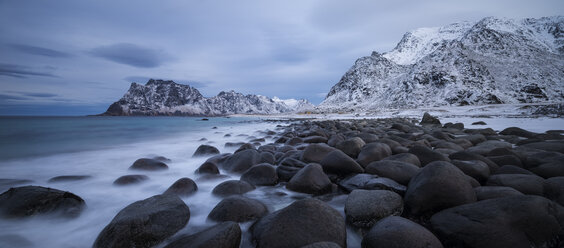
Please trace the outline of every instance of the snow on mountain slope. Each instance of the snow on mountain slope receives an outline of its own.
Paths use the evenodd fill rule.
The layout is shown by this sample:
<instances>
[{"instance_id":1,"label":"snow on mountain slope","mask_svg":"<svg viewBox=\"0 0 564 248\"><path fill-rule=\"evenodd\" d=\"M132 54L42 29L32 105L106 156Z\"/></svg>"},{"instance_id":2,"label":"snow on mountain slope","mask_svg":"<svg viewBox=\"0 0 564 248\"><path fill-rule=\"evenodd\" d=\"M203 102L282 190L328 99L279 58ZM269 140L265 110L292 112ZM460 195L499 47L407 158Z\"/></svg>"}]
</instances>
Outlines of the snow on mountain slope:
<instances>
[{"instance_id":1,"label":"snow on mountain slope","mask_svg":"<svg viewBox=\"0 0 564 248\"><path fill-rule=\"evenodd\" d=\"M196 89L187 85L178 84L172 81L155 80L151 79L144 85L132 83L129 89L120 100L112 104L103 115L147 115L151 116L158 115L206 116L220 116L234 114L275 114L291 112L298 112L302 110L302 106L308 104L314 107L306 100L297 100L291 99L285 100L281 100L277 98L274 100L264 96L256 95L245 95L232 91L222 91L217 96L206 98ZM289 106L285 102L297 103Z\"/></svg>"},{"instance_id":2,"label":"snow on mountain slope","mask_svg":"<svg viewBox=\"0 0 564 248\"><path fill-rule=\"evenodd\" d=\"M437 28L423 28L407 33L393 50L383 54L375 52L370 56L360 58L331 89L326 98L317 108L324 111L362 110L393 107L400 108L453 105L512 103L564 102L564 16L535 19L512 20L487 17L475 23L464 22Z\"/></svg>"}]
</instances>

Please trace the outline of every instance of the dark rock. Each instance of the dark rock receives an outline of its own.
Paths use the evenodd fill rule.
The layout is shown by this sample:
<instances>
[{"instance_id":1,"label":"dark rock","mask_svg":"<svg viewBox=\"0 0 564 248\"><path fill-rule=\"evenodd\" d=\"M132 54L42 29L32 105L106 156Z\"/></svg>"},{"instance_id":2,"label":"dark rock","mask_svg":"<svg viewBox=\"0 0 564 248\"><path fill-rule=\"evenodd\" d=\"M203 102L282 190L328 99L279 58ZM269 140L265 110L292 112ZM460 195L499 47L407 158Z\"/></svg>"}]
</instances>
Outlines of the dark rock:
<instances>
[{"instance_id":1,"label":"dark rock","mask_svg":"<svg viewBox=\"0 0 564 248\"><path fill-rule=\"evenodd\" d=\"M496 172L498 168L499 170L499 166L489 159L479 154L469 152L465 151L461 151L461 152L454 153L449 155L449 158L453 160L463 160L468 161L475 160L479 160L487 164L490 170L490 173Z\"/></svg>"},{"instance_id":2,"label":"dark rock","mask_svg":"<svg viewBox=\"0 0 564 248\"><path fill-rule=\"evenodd\" d=\"M534 173L520 167L519 167L512 165L505 165L501 167L494 173L491 174L519 174L534 175Z\"/></svg>"},{"instance_id":3,"label":"dark rock","mask_svg":"<svg viewBox=\"0 0 564 248\"><path fill-rule=\"evenodd\" d=\"M260 155L260 163L264 163L273 164L276 162L275 156L272 153L268 152L261 152Z\"/></svg>"},{"instance_id":4,"label":"dark rock","mask_svg":"<svg viewBox=\"0 0 564 248\"><path fill-rule=\"evenodd\" d=\"M273 248L284 247L301 247L313 243L326 241L333 242L342 247L346 247L346 228L345 221L339 212L324 202L311 198L309 199L299 200L291 204L287 207L272 213L262 218L251 227L252 236L258 248L265 247Z\"/></svg>"},{"instance_id":5,"label":"dark rock","mask_svg":"<svg viewBox=\"0 0 564 248\"><path fill-rule=\"evenodd\" d=\"M246 143L242 145L234 152L234 154L238 153L242 151L249 150L254 150L256 149L254 145L249 143Z\"/></svg>"},{"instance_id":6,"label":"dark rock","mask_svg":"<svg viewBox=\"0 0 564 248\"><path fill-rule=\"evenodd\" d=\"M420 161L422 166L425 166L430 163L436 161L443 161L450 162L450 159L446 156L440 153L434 151L424 146L419 145L415 145L409 149L409 153L411 153L417 156Z\"/></svg>"},{"instance_id":7,"label":"dark rock","mask_svg":"<svg viewBox=\"0 0 564 248\"><path fill-rule=\"evenodd\" d=\"M361 228L370 228L380 219L393 215L401 215L403 208L403 201L401 196L391 191L383 190L363 190L359 189L351 192L348 196L344 209L347 222L351 223L353 226Z\"/></svg>"},{"instance_id":8,"label":"dark rock","mask_svg":"<svg viewBox=\"0 0 564 248\"><path fill-rule=\"evenodd\" d=\"M348 156L340 150L336 150L332 152L325 156L325 157L320 163L325 171L343 175L346 175L352 173L362 173L364 170L355 160Z\"/></svg>"},{"instance_id":9,"label":"dark rock","mask_svg":"<svg viewBox=\"0 0 564 248\"><path fill-rule=\"evenodd\" d=\"M285 142L286 145L295 146L299 144L305 143L304 142L302 138L294 137L295 138L291 138Z\"/></svg>"},{"instance_id":10,"label":"dark rock","mask_svg":"<svg viewBox=\"0 0 564 248\"><path fill-rule=\"evenodd\" d=\"M499 174L490 176L486 184L488 186L505 186L513 188L519 191L524 194L540 195L541 197L543 194L543 189L544 179L540 177L535 175L513 174Z\"/></svg>"},{"instance_id":11,"label":"dark rock","mask_svg":"<svg viewBox=\"0 0 564 248\"><path fill-rule=\"evenodd\" d=\"M340 248L342 247L333 242L317 242L304 246L300 247L302 248Z\"/></svg>"},{"instance_id":12,"label":"dark rock","mask_svg":"<svg viewBox=\"0 0 564 248\"><path fill-rule=\"evenodd\" d=\"M241 238L241 230L238 224L234 222L229 221L227 222L223 222L199 232L194 234L180 236L164 247L167 248L182 248L186 247L199 248L205 248L209 247L218 248L237 248L240 246Z\"/></svg>"},{"instance_id":13,"label":"dark rock","mask_svg":"<svg viewBox=\"0 0 564 248\"><path fill-rule=\"evenodd\" d=\"M497 132L491 128L485 128L483 129L465 129L464 131L465 133L474 134L479 134L487 136L496 135L497 135Z\"/></svg>"},{"instance_id":14,"label":"dark rock","mask_svg":"<svg viewBox=\"0 0 564 248\"><path fill-rule=\"evenodd\" d=\"M532 168L538 166L542 164L553 162L557 162L564 161L564 154L557 152L544 152L535 149L534 151L530 151L526 150L527 154L525 154L525 161L524 159L525 168ZM524 148L522 149L526 149L528 148Z\"/></svg>"},{"instance_id":15,"label":"dark rock","mask_svg":"<svg viewBox=\"0 0 564 248\"><path fill-rule=\"evenodd\" d=\"M188 196L194 194L198 189L197 185L196 184L192 179L188 178L185 177L178 180L169 187L163 194L172 194L180 196Z\"/></svg>"},{"instance_id":16,"label":"dark rock","mask_svg":"<svg viewBox=\"0 0 564 248\"><path fill-rule=\"evenodd\" d=\"M207 159L206 162L210 162L216 165L221 165L233 154L228 153L224 153L222 154L216 155Z\"/></svg>"},{"instance_id":17,"label":"dark rock","mask_svg":"<svg viewBox=\"0 0 564 248\"><path fill-rule=\"evenodd\" d=\"M280 163L281 166L287 166L301 168L305 167L307 164L297 159L293 158L284 158Z\"/></svg>"},{"instance_id":18,"label":"dark rock","mask_svg":"<svg viewBox=\"0 0 564 248\"><path fill-rule=\"evenodd\" d=\"M66 175L64 176L57 176L52 178L47 181L50 183L61 182L78 181L88 179L92 177L93 176L85 175Z\"/></svg>"},{"instance_id":19,"label":"dark rock","mask_svg":"<svg viewBox=\"0 0 564 248\"><path fill-rule=\"evenodd\" d=\"M218 174L220 173L218 168L217 168L216 164L208 161L206 161L194 172L197 174Z\"/></svg>"},{"instance_id":20,"label":"dark rock","mask_svg":"<svg viewBox=\"0 0 564 248\"><path fill-rule=\"evenodd\" d=\"M305 167L297 172L291 179L286 186L286 188L293 191L311 194L317 194L315 195L326 193L330 191L332 186L331 182L327 176L323 171L322 167L318 164L310 164Z\"/></svg>"},{"instance_id":21,"label":"dark rock","mask_svg":"<svg viewBox=\"0 0 564 248\"><path fill-rule=\"evenodd\" d=\"M528 169L534 173L544 178L548 178L555 177L564 176L564 161L552 161L554 162L545 163L533 168Z\"/></svg>"},{"instance_id":22,"label":"dark rock","mask_svg":"<svg viewBox=\"0 0 564 248\"><path fill-rule=\"evenodd\" d=\"M122 209L101 232L94 243L93 247L151 247L160 243L167 238L171 236L186 225L190 218L190 212L189 208L178 196L169 194L163 195L156 195L147 199L135 202Z\"/></svg>"},{"instance_id":23,"label":"dark rock","mask_svg":"<svg viewBox=\"0 0 564 248\"><path fill-rule=\"evenodd\" d=\"M544 189L544 193L547 198L561 205L562 206L564 206L564 177L553 177L545 180Z\"/></svg>"},{"instance_id":24,"label":"dark rock","mask_svg":"<svg viewBox=\"0 0 564 248\"><path fill-rule=\"evenodd\" d=\"M276 171L280 182L286 182L290 180L301 168L299 167L295 167L283 165L279 165L281 166L276 167Z\"/></svg>"},{"instance_id":25,"label":"dark rock","mask_svg":"<svg viewBox=\"0 0 564 248\"><path fill-rule=\"evenodd\" d=\"M501 155L499 156L488 156L487 158L491 160L499 166L508 165L514 165L520 167L524 166L523 165L521 161L517 156L513 155Z\"/></svg>"},{"instance_id":26,"label":"dark rock","mask_svg":"<svg viewBox=\"0 0 564 248\"><path fill-rule=\"evenodd\" d=\"M523 195L524 194L510 187L500 186L480 186L482 187L478 187L474 188L478 201L497 198L513 196L519 195Z\"/></svg>"},{"instance_id":27,"label":"dark rock","mask_svg":"<svg viewBox=\"0 0 564 248\"><path fill-rule=\"evenodd\" d=\"M127 185L140 183L149 179L147 176L143 175L125 175L120 177L113 182L114 185Z\"/></svg>"},{"instance_id":28,"label":"dark rock","mask_svg":"<svg viewBox=\"0 0 564 248\"><path fill-rule=\"evenodd\" d=\"M268 210L266 206L261 202L257 200L248 198L242 196L234 195L228 197L224 199L215 206L212 210L208 216L208 219L219 222L228 221L241 222L245 222L257 219L267 214Z\"/></svg>"},{"instance_id":29,"label":"dark rock","mask_svg":"<svg viewBox=\"0 0 564 248\"><path fill-rule=\"evenodd\" d=\"M455 166L450 163L442 161L437 161L431 163L426 166L416 175L412 178L409 184L404 198L405 202L406 208L411 214L420 215L436 212L448 208L464 204L472 203L476 201L476 196L473 188L463 172Z\"/></svg>"},{"instance_id":30,"label":"dark rock","mask_svg":"<svg viewBox=\"0 0 564 248\"><path fill-rule=\"evenodd\" d=\"M64 217L73 218L79 216L82 211L86 206L84 200L75 194L55 189L38 186L24 186L22 187L11 188L0 195L0 215L9 218L18 218L36 215L52 214Z\"/></svg>"},{"instance_id":31,"label":"dark rock","mask_svg":"<svg viewBox=\"0 0 564 248\"><path fill-rule=\"evenodd\" d=\"M351 176L344 179L339 182L339 185L347 191L350 192L356 189L377 190L390 190L402 195L406 192L406 187L398 183L391 179L377 176L369 174L356 174L358 175Z\"/></svg>"},{"instance_id":32,"label":"dark rock","mask_svg":"<svg viewBox=\"0 0 564 248\"><path fill-rule=\"evenodd\" d=\"M468 140L469 141L474 145L476 145L483 142L487 141L486 137L482 134L475 134L471 135L468 135L459 137L459 138Z\"/></svg>"},{"instance_id":33,"label":"dark rock","mask_svg":"<svg viewBox=\"0 0 564 248\"><path fill-rule=\"evenodd\" d=\"M514 135L527 138L533 138L537 136L538 134L516 127L510 127L501 131L499 134L504 135Z\"/></svg>"},{"instance_id":34,"label":"dark rock","mask_svg":"<svg viewBox=\"0 0 564 248\"><path fill-rule=\"evenodd\" d=\"M441 123L438 118L435 117L430 115L429 113L425 112L422 119L420 123L421 125L426 124L430 124L439 125L440 127Z\"/></svg>"},{"instance_id":35,"label":"dark rock","mask_svg":"<svg viewBox=\"0 0 564 248\"><path fill-rule=\"evenodd\" d=\"M563 213L562 207L542 197L534 196L513 196L481 201L444 210L432 216L431 221L432 228L446 247L549 247L555 242L557 236L562 230L561 226Z\"/></svg>"},{"instance_id":36,"label":"dark rock","mask_svg":"<svg viewBox=\"0 0 564 248\"><path fill-rule=\"evenodd\" d=\"M377 135L370 133L361 133L354 136L361 138L366 144L376 142L380 139L379 138Z\"/></svg>"},{"instance_id":37,"label":"dark rock","mask_svg":"<svg viewBox=\"0 0 564 248\"><path fill-rule=\"evenodd\" d=\"M250 168L242 174L241 179L243 181L245 181L257 186L270 186L278 184L278 176L276 171L274 167L269 164L264 163L256 165Z\"/></svg>"},{"instance_id":38,"label":"dark rock","mask_svg":"<svg viewBox=\"0 0 564 248\"><path fill-rule=\"evenodd\" d=\"M407 185L413 176L419 172L420 168L412 164L407 163L398 161L390 160L384 160L380 161L376 161L371 163L366 167L365 172L370 174L374 174L383 177L389 178L403 185Z\"/></svg>"},{"instance_id":39,"label":"dark rock","mask_svg":"<svg viewBox=\"0 0 564 248\"><path fill-rule=\"evenodd\" d=\"M354 137L338 143L337 142L336 148L342 151L350 157L352 158L356 158L360 152L363 146L366 144L361 138L358 137Z\"/></svg>"},{"instance_id":40,"label":"dark rock","mask_svg":"<svg viewBox=\"0 0 564 248\"><path fill-rule=\"evenodd\" d=\"M194 153L192 157L205 156L220 154L220 152L216 147L208 145L200 145Z\"/></svg>"},{"instance_id":41,"label":"dark rock","mask_svg":"<svg viewBox=\"0 0 564 248\"><path fill-rule=\"evenodd\" d=\"M399 153L401 154L396 154L385 158L382 160L387 160L398 161L412 164L418 167L421 167L421 163L416 155L409 153Z\"/></svg>"},{"instance_id":42,"label":"dark rock","mask_svg":"<svg viewBox=\"0 0 564 248\"><path fill-rule=\"evenodd\" d=\"M237 173L241 173L245 171L254 165L259 164L260 160L260 155L257 150L247 149L249 150L244 150L234 154L225 160L225 162L221 164L225 170Z\"/></svg>"},{"instance_id":43,"label":"dark rock","mask_svg":"<svg viewBox=\"0 0 564 248\"><path fill-rule=\"evenodd\" d=\"M129 169L140 170L154 171L159 170L164 170L168 169L168 166L164 163L157 160L146 158L142 158L137 160L129 167Z\"/></svg>"},{"instance_id":44,"label":"dark rock","mask_svg":"<svg viewBox=\"0 0 564 248\"><path fill-rule=\"evenodd\" d=\"M472 160L468 161L458 160L451 160L452 164L454 165L467 175L475 179L479 182L485 182L488 178L490 176L490 172L489 168L487 164L479 160Z\"/></svg>"},{"instance_id":45,"label":"dark rock","mask_svg":"<svg viewBox=\"0 0 564 248\"><path fill-rule=\"evenodd\" d=\"M224 197L232 195L240 195L253 190L256 188L252 185L247 182L239 180L229 180L224 182L223 182L218 185L213 189L212 194L219 196Z\"/></svg>"},{"instance_id":46,"label":"dark rock","mask_svg":"<svg viewBox=\"0 0 564 248\"><path fill-rule=\"evenodd\" d=\"M325 144L309 144L305 149L301 156L300 160L301 160L307 163L320 163L321 161L325 157L331 152L335 150L336 149Z\"/></svg>"},{"instance_id":47,"label":"dark rock","mask_svg":"<svg viewBox=\"0 0 564 248\"><path fill-rule=\"evenodd\" d=\"M305 143L327 143L328 141L329 140L325 137L321 136L310 136L303 139L304 144Z\"/></svg>"},{"instance_id":48,"label":"dark rock","mask_svg":"<svg viewBox=\"0 0 564 248\"><path fill-rule=\"evenodd\" d=\"M474 144L470 141L467 139L460 138L456 138L452 140L452 142L458 145L464 149L466 149L473 146Z\"/></svg>"},{"instance_id":49,"label":"dark rock","mask_svg":"<svg viewBox=\"0 0 564 248\"><path fill-rule=\"evenodd\" d=\"M443 247L439 240L427 229L420 225L407 219L397 216L389 216L377 222L364 237L362 241L362 247L365 248L379 247L394 248L402 248L406 247L415 248L441 248Z\"/></svg>"},{"instance_id":50,"label":"dark rock","mask_svg":"<svg viewBox=\"0 0 564 248\"><path fill-rule=\"evenodd\" d=\"M363 147L358 155L358 160L357 158L358 163L364 167L365 167L370 163L372 162L381 160L392 155L392 151L391 149L387 144L383 143L376 142L374 143L370 143L366 145Z\"/></svg>"},{"instance_id":51,"label":"dark rock","mask_svg":"<svg viewBox=\"0 0 564 248\"><path fill-rule=\"evenodd\" d=\"M470 125L486 125L488 124L483 121L476 121L478 122L474 122Z\"/></svg>"},{"instance_id":52,"label":"dark rock","mask_svg":"<svg viewBox=\"0 0 564 248\"><path fill-rule=\"evenodd\" d=\"M512 144L507 142L496 140L489 140L480 143L477 145L473 147L466 149L467 152L474 153L482 155L486 155L487 154L491 151L497 148L512 148Z\"/></svg>"},{"instance_id":53,"label":"dark rock","mask_svg":"<svg viewBox=\"0 0 564 248\"><path fill-rule=\"evenodd\" d=\"M336 134L331 136L328 141L327 144L332 147L335 147L337 143L338 143L345 140L345 136L339 133L338 133Z\"/></svg>"}]
</instances>

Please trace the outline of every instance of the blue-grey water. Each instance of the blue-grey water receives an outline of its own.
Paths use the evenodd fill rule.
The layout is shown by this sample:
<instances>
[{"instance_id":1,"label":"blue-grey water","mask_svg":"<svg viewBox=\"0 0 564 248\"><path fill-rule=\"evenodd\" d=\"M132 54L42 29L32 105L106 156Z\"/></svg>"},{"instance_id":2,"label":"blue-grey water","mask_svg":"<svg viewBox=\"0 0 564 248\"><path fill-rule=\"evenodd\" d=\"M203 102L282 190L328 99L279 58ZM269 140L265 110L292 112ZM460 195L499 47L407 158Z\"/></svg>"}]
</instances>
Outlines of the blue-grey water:
<instances>
[{"instance_id":1,"label":"blue-grey water","mask_svg":"<svg viewBox=\"0 0 564 248\"><path fill-rule=\"evenodd\" d=\"M75 193L85 200L87 207L78 218L68 220L42 216L20 219L0 219L0 247L91 247L98 234L121 209L134 202L162 193L177 180L183 177L193 178L198 186L198 192L191 196L182 198L190 208L191 215L188 225L177 234L190 233L215 224L207 220L207 215L221 199L211 194L213 187L226 180L239 179L239 175L221 172L228 177L212 180L201 179L194 172L207 158L191 157L197 147L202 144L214 145L223 153L232 153L237 148L225 148L225 142L242 142L265 137L266 143L273 142L274 137L269 137L258 131L276 130L279 123L265 122L257 118L212 118L203 122L201 118L179 117L0 117L0 179L18 179L30 180L24 183L12 184L0 180L0 193L14 186L35 185L54 188ZM272 212L289 204L300 194L288 191L281 185L274 187L260 187L245 195L265 202ZM168 170L147 172L127 169L137 158L163 156L170 159ZM144 174L150 179L140 184L120 187L112 184L115 179L126 174ZM63 175L90 175L86 180L49 183L50 178ZM247 230L250 224L245 222L240 228ZM243 247L249 245L243 241Z\"/></svg>"}]
</instances>

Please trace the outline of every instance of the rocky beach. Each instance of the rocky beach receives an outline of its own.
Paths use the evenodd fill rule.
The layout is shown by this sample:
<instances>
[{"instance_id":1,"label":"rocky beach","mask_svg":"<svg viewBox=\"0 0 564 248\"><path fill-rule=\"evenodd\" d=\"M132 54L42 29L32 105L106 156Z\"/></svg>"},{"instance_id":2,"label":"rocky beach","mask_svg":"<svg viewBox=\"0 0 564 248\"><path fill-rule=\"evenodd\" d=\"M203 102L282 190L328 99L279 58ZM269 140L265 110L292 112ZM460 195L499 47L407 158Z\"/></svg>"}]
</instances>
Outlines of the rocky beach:
<instances>
[{"instance_id":1,"label":"rocky beach","mask_svg":"<svg viewBox=\"0 0 564 248\"><path fill-rule=\"evenodd\" d=\"M152 182L151 187L163 190L151 196L130 200L123 208L112 210L90 239L93 243L77 245L99 247L561 247L564 221L564 130L548 130L539 134L515 126L497 130L482 127L489 119L469 125L455 122L441 123L440 119L426 113L420 118L351 119L335 120L279 119L262 121L264 129L254 130L253 136L234 132L217 134L231 139L220 145L204 138L186 157L198 163L189 174L171 173L165 175L174 183ZM59 175L50 179L50 183L37 185L22 178L2 180L2 185L12 187L0 195L0 208L3 219L12 223L47 220L63 225L93 213L88 198L81 198L81 194L67 189L91 179L89 175ZM145 187L159 174L175 169L175 158L154 157L137 159L106 187L125 192ZM33 238L7 232L1 239L7 247L39 247ZM56 181L68 183L65 189L56 189ZM202 199L213 199L211 204L201 204Z\"/></svg>"}]
</instances>

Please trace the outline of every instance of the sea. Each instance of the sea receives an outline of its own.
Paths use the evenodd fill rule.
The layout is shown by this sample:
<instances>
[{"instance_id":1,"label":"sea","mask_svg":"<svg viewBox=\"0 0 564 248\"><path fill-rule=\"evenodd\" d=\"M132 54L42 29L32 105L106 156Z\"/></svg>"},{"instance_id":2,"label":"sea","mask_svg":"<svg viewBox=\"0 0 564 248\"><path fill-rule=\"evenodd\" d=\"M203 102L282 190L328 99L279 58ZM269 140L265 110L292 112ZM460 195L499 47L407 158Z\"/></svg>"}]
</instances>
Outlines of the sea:
<instances>
[{"instance_id":1,"label":"sea","mask_svg":"<svg viewBox=\"0 0 564 248\"><path fill-rule=\"evenodd\" d=\"M222 181L239 179L239 175L234 175L221 171L228 177L214 180L202 180L194 172L207 158L192 158L193 154L200 144L214 145L223 153L232 153L237 148L225 148L225 142L245 142L255 138L266 138L266 143L273 142L274 137L265 136L264 131L277 131L277 125L284 123L266 121L262 118L252 117L223 117L203 119L194 117L0 117L0 193L14 186L36 185L72 192L85 200L87 207L78 218L64 219L48 216L38 216L22 219L0 219L0 247L91 247L99 233L121 209L134 202L162 193L177 180L183 177L189 177L197 183L198 193L181 199L190 207L191 216L188 225L178 233L193 233L215 224L207 220L207 215L221 199L211 194L212 189ZM260 187L248 193L248 197L261 200L273 211L284 207L304 195L286 190L283 186L275 187ZM155 172L133 171L128 169L137 158L163 156L170 159L168 170ZM117 186L112 184L115 179L126 174L145 174L150 179L137 185ZM48 182L50 178L65 175L86 175L91 177L83 180L62 182ZM3 179L19 179L30 181L14 185ZM243 237L243 246L250 246L250 237ZM243 223L240 227L246 231L251 223Z\"/></svg>"}]
</instances>

